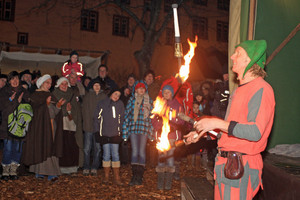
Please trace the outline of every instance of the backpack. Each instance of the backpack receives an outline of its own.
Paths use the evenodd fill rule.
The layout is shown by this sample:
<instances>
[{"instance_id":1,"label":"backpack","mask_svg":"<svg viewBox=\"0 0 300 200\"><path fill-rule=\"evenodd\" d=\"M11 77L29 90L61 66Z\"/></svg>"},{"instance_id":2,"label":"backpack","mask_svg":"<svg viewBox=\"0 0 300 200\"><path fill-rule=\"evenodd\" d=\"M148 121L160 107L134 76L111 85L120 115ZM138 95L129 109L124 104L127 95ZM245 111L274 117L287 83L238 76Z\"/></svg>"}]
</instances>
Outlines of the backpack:
<instances>
[{"instance_id":1,"label":"backpack","mask_svg":"<svg viewBox=\"0 0 300 200\"><path fill-rule=\"evenodd\" d=\"M8 117L8 133L12 136L18 138L22 138L26 136L26 132L28 131L29 124L32 119L33 115L33 111L31 105L27 103L21 103L13 113L11 113Z\"/></svg>"}]
</instances>

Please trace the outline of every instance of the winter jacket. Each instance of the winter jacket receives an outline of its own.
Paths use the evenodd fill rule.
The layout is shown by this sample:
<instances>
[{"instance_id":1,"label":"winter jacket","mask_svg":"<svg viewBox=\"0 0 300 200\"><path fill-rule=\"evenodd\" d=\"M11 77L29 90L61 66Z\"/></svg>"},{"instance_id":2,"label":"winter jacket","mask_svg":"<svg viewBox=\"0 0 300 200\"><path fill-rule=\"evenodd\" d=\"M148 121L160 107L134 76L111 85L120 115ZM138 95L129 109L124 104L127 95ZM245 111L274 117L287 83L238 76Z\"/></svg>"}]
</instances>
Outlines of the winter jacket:
<instances>
[{"instance_id":1,"label":"winter jacket","mask_svg":"<svg viewBox=\"0 0 300 200\"><path fill-rule=\"evenodd\" d=\"M63 65L61 69L62 73L62 76L67 77L68 77L71 72L72 68L75 71L78 77L79 80L84 74L83 67L81 63L77 61L76 63L67 62L66 61Z\"/></svg>"},{"instance_id":2,"label":"winter jacket","mask_svg":"<svg viewBox=\"0 0 300 200\"><path fill-rule=\"evenodd\" d=\"M150 112L149 116L145 119L144 118L144 112L143 108L144 104L144 99L140 106L137 122L134 122L134 115L135 95L135 91L133 88L132 94L132 98L131 96L126 106L123 127L123 139L128 139L129 135L133 133L138 134L142 134L147 135L150 140L154 139L153 134L153 128L150 117L151 112L153 108L153 102L151 98L149 97L150 108ZM133 87L134 88L139 82L143 82L146 86L146 91L145 95L147 92L147 84L142 81L137 81Z\"/></svg>"},{"instance_id":3,"label":"winter jacket","mask_svg":"<svg viewBox=\"0 0 300 200\"><path fill-rule=\"evenodd\" d=\"M172 117L171 121L169 116L170 133L169 131L168 138L171 139L180 140L182 136L181 131L181 129L185 122L177 117L174 118ZM160 136L162 127L163 126L162 119L161 117L155 117L151 120L155 131L156 137L156 139ZM175 99L174 99L172 100L167 101L167 106L170 107L170 111L175 109L176 113L180 112L184 112L184 109L179 102Z\"/></svg>"},{"instance_id":4,"label":"winter jacket","mask_svg":"<svg viewBox=\"0 0 300 200\"><path fill-rule=\"evenodd\" d=\"M8 136L7 132L8 130L8 118L9 114L13 113L13 111L17 108L20 103L19 104L18 99L22 92L23 92L23 95L21 103L24 102L29 102L29 94L28 90L27 90L20 85L18 87L14 88L9 85L7 85L1 89L0 92L0 110L2 114L2 121L0 127L0 139L6 139ZM15 98L11 101L8 99L12 96L13 92L16 92Z\"/></svg>"},{"instance_id":5,"label":"winter jacket","mask_svg":"<svg viewBox=\"0 0 300 200\"><path fill-rule=\"evenodd\" d=\"M94 116L94 112L99 101L105 99L106 97L106 95L102 92L101 92L97 95L95 91L91 90L84 96L82 106L83 125L83 131L86 132L92 133L95 132L94 129L94 124L93 126L94 120L93 121Z\"/></svg>"},{"instance_id":6,"label":"winter jacket","mask_svg":"<svg viewBox=\"0 0 300 200\"><path fill-rule=\"evenodd\" d=\"M103 90L107 91L106 92L104 92L108 94L112 87L113 88L118 88L118 85L114 82L116 81L112 80L109 76L104 77L106 78L100 78L98 75L96 78L91 80L87 87L87 91L88 90L92 89L92 87L95 81L99 81L101 85L101 89L103 84L103 87L104 85Z\"/></svg>"},{"instance_id":7,"label":"winter jacket","mask_svg":"<svg viewBox=\"0 0 300 200\"><path fill-rule=\"evenodd\" d=\"M122 124L124 120L124 106L122 101L120 100L116 101L116 102L112 101L109 97L107 97L98 103L94 113L94 131L99 133L100 136L105 136L110 137L117 136L121 136L122 130Z\"/></svg>"}]
</instances>

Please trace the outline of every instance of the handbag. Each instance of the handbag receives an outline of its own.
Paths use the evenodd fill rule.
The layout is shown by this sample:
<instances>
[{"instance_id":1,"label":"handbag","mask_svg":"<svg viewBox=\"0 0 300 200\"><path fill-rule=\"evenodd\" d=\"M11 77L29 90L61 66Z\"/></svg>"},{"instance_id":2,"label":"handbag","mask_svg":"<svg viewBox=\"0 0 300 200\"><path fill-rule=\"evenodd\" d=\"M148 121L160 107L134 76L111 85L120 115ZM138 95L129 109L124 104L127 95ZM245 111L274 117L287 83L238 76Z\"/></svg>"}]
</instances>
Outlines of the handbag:
<instances>
[{"instance_id":1,"label":"handbag","mask_svg":"<svg viewBox=\"0 0 300 200\"><path fill-rule=\"evenodd\" d=\"M229 151L227 157L227 161L225 165L224 172L225 177L229 179L239 179L243 176L244 172L244 167L243 163L242 154L239 152Z\"/></svg>"}]
</instances>

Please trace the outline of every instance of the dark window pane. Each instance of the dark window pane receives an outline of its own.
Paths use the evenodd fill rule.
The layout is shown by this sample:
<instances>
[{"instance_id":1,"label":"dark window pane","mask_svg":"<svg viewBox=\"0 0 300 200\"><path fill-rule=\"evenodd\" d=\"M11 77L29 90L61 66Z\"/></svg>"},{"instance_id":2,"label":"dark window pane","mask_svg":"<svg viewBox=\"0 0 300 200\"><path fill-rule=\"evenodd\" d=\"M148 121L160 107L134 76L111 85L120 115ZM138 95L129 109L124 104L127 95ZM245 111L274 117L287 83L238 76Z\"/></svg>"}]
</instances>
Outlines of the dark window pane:
<instances>
[{"instance_id":1,"label":"dark window pane","mask_svg":"<svg viewBox=\"0 0 300 200\"><path fill-rule=\"evenodd\" d=\"M81 15L81 30L84 30L96 32L99 30L97 30L98 20L98 12L94 11L86 10L82 10Z\"/></svg>"},{"instance_id":2,"label":"dark window pane","mask_svg":"<svg viewBox=\"0 0 300 200\"><path fill-rule=\"evenodd\" d=\"M124 37L128 37L129 23L129 18L127 17L122 16L114 15L113 20L113 35L124 36Z\"/></svg>"},{"instance_id":3,"label":"dark window pane","mask_svg":"<svg viewBox=\"0 0 300 200\"><path fill-rule=\"evenodd\" d=\"M14 14L15 0L1 0L0 3L0 20L13 21L14 21Z\"/></svg>"},{"instance_id":4,"label":"dark window pane","mask_svg":"<svg viewBox=\"0 0 300 200\"><path fill-rule=\"evenodd\" d=\"M19 32L18 35L17 43L20 44L26 44L27 46L28 42L28 33L23 33Z\"/></svg>"}]
</instances>

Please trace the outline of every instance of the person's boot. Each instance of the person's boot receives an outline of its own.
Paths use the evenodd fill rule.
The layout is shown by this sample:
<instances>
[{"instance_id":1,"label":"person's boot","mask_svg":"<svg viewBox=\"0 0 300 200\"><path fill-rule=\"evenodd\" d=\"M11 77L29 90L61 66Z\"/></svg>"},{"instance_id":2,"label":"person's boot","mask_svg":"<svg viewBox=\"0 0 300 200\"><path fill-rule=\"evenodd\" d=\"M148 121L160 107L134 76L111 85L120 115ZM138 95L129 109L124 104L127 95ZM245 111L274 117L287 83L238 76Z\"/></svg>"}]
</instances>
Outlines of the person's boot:
<instances>
[{"instance_id":1,"label":"person's boot","mask_svg":"<svg viewBox=\"0 0 300 200\"><path fill-rule=\"evenodd\" d=\"M2 170L2 175L1 179L5 181L8 181L10 177L9 178L10 168L11 167L9 163L8 165L2 164L3 172Z\"/></svg>"},{"instance_id":2,"label":"person's boot","mask_svg":"<svg viewBox=\"0 0 300 200\"><path fill-rule=\"evenodd\" d=\"M111 165L111 161L103 161L102 163L104 171L104 178L103 183L108 183L109 181L109 177Z\"/></svg>"},{"instance_id":3,"label":"person's boot","mask_svg":"<svg viewBox=\"0 0 300 200\"><path fill-rule=\"evenodd\" d=\"M137 165L137 172L136 185L142 185L143 181L143 177L145 169L145 167L141 165Z\"/></svg>"},{"instance_id":4,"label":"person's boot","mask_svg":"<svg viewBox=\"0 0 300 200\"><path fill-rule=\"evenodd\" d=\"M132 178L129 184L131 186L136 185L137 179L137 169L138 165L132 165Z\"/></svg>"},{"instance_id":5,"label":"person's boot","mask_svg":"<svg viewBox=\"0 0 300 200\"><path fill-rule=\"evenodd\" d=\"M10 168L10 173L9 171L10 179L13 180L18 180L19 176L18 178L17 170L20 165L21 164L15 163L11 163Z\"/></svg>"},{"instance_id":6,"label":"person's boot","mask_svg":"<svg viewBox=\"0 0 300 200\"><path fill-rule=\"evenodd\" d=\"M168 167L165 174L165 188L163 189L167 190L171 190L172 186L173 176L175 172L175 167Z\"/></svg>"},{"instance_id":7,"label":"person's boot","mask_svg":"<svg viewBox=\"0 0 300 200\"><path fill-rule=\"evenodd\" d=\"M123 185L120 178L120 161L116 161L118 162L112 162L112 165L114 177L114 183L117 185L121 186Z\"/></svg>"},{"instance_id":8,"label":"person's boot","mask_svg":"<svg viewBox=\"0 0 300 200\"><path fill-rule=\"evenodd\" d=\"M157 177L158 178L157 181L157 188L158 190L162 190L164 189L165 175L165 167L156 167Z\"/></svg>"}]
</instances>

